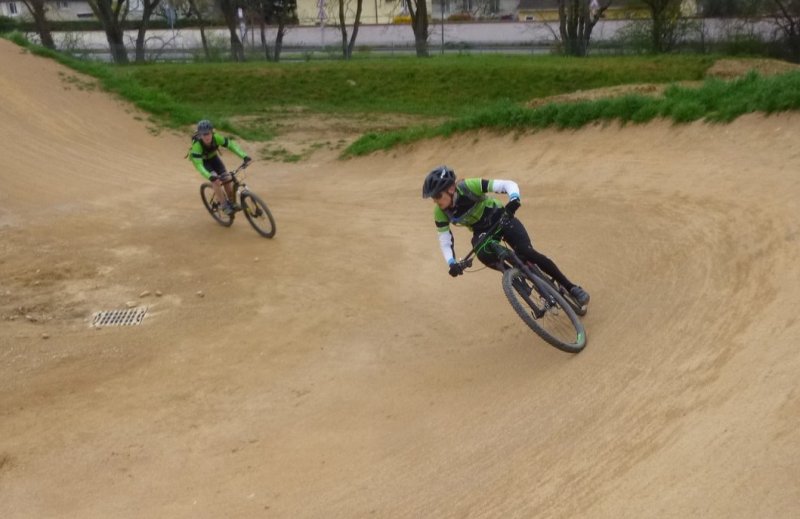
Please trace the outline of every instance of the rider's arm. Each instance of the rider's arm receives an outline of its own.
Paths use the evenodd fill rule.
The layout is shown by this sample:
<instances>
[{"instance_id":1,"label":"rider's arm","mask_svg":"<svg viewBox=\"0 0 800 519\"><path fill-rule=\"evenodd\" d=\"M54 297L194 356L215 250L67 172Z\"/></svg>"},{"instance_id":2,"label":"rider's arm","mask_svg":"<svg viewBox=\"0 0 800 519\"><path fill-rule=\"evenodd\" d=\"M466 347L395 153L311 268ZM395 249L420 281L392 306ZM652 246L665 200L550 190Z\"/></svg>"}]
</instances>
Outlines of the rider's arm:
<instances>
[{"instance_id":1,"label":"rider's arm","mask_svg":"<svg viewBox=\"0 0 800 519\"><path fill-rule=\"evenodd\" d=\"M478 178L469 178L464 181L467 188L476 195L481 196L485 193L493 192L496 193L507 193L510 199L520 199L519 186L514 181L506 180L490 180Z\"/></svg>"},{"instance_id":2,"label":"rider's arm","mask_svg":"<svg viewBox=\"0 0 800 519\"><path fill-rule=\"evenodd\" d=\"M441 249L446 262L451 265L455 263L454 239L449 224L449 219L439 207L436 207L434 211L434 218L437 229Z\"/></svg>"},{"instance_id":3,"label":"rider's arm","mask_svg":"<svg viewBox=\"0 0 800 519\"><path fill-rule=\"evenodd\" d=\"M203 158L202 148L199 142L194 142L190 150L189 155L190 159L200 174L206 179L210 178L211 174L203 165Z\"/></svg>"},{"instance_id":4,"label":"rider's arm","mask_svg":"<svg viewBox=\"0 0 800 519\"><path fill-rule=\"evenodd\" d=\"M514 181L508 180L502 180L497 179L488 181L488 184L486 192L490 190L495 193L507 193L510 200L516 199L520 200L520 193L519 186Z\"/></svg>"},{"instance_id":5,"label":"rider's arm","mask_svg":"<svg viewBox=\"0 0 800 519\"><path fill-rule=\"evenodd\" d=\"M229 137L224 137L215 133L214 136L218 145L229 149L235 153L240 158L244 159L247 155L238 145L233 138Z\"/></svg>"}]
</instances>

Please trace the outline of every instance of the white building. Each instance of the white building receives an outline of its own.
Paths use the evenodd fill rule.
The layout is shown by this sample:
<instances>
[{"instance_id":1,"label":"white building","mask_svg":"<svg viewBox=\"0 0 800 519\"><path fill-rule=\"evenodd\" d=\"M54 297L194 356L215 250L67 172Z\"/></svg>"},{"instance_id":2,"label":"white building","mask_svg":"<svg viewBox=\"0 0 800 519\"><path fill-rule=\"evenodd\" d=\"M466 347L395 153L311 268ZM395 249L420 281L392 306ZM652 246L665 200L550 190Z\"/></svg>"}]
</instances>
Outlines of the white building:
<instances>
[{"instance_id":1,"label":"white building","mask_svg":"<svg viewBox=\"0 0 800 519\"><path fill-rule=\"evenodd\" d=\"M67 21L88 20L95 19L95 16L86 0L49 0L45 2L47 10L46 16L48 20L57 21ZM25 20L31 20L32 18L27 8L21 0L0 0L0 15ZM135 20L141 18L142 7L141 0L130 0L130 10L128 15L128 19Z\"/></svg>"}]
</instances>

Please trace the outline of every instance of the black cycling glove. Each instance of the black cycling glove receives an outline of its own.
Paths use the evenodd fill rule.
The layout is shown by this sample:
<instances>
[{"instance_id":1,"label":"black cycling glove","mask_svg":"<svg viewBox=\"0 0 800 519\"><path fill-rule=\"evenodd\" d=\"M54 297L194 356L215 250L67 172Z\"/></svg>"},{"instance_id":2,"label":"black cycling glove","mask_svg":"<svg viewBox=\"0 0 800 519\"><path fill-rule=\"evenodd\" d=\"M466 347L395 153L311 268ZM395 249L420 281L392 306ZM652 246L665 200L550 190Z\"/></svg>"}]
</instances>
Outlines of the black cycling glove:
<instances>
[{"instance_id":1,"label":"black cycling glove","mask_svg":"<svg viewBox=\"0 0 800 519\"><path fill-rule=\"evenodd\" d=\"M521 205L521 203L519 199L515 198L509 201L505 206L505 210L509 215L514 216L515 212L518 210Z\"/></svg>"},{"instance_id":2,"label":"black cycling glove","mask_svg":"<svg viewBox=\"0 0 800 519\"><path fill-rule=\"evenodd\" d=\"M449 273L452 277L456 277L462 274L463 274L463 267L458 263L454 263L449 266Z\"/></svg>"}]
</instances>

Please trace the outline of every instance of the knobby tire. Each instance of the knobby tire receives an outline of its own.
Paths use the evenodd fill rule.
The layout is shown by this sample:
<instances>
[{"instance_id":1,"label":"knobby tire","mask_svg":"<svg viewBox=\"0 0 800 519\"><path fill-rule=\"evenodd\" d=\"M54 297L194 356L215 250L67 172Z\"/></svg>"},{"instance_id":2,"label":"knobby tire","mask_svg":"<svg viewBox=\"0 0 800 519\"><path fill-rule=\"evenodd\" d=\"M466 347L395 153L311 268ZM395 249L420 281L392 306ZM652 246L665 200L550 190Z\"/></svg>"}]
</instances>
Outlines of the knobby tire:
<instances>
[{"instance_id":1,"label":"knobby tire","mask_svg":"<svg viewBox=\"0 0 800 519\"><path fill-rule=\"evenodd\" d=\"M551 345L560 350L570 353L577 353L583 350L586 345L586 335L584 327L573 308L552 285L534 274L535 280L531 280L529 276L519 269L513 268L505 271L503 275L503 287L505 294L511 305L519 316L534 332ZM541 300L547 299L552 301L556 304L548 308ZM533 314L534 308L537 313L544 311L544 315L536 318Z\"/></svg>"},{"instance_id":2,"label":"knobby tire","mask_svg":"<svg viewBox=\"0 0 800 519\"><path fill-rule=\"evenodd\" d=\"M247 192L242 194L240 202L242 211L250 224L262 237L271 238L276 234L276 226L275 221L269 209L264 201L253 193Z\"/></svg>"},{"instance_id":3,"label":"knobby tire","mask_svg":"<svg viewBox=\"0 0 800 519\"><path fill-rule=\"evenodd\" d=\"M230 227L232 224L234 219L233 215L226 215L222 209L222 204L216 200L212 185L209 183L203 183L200 187L201 198L205 207L214 220L221 225L225 227Z\"/></svg>"}]
</instances>

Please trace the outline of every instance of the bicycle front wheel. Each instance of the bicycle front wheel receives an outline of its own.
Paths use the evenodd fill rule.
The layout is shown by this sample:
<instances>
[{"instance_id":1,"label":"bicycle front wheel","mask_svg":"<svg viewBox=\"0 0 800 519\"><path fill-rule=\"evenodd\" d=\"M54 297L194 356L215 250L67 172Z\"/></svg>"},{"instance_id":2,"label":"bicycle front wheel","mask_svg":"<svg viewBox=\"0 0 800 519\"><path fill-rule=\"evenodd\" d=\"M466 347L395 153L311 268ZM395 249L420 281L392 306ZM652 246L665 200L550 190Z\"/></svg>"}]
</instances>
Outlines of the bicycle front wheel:
<instances>
[{"instance_id":1,"label":"bicycle front wheel","mask_svg":"<svg viewBox=\"0 0 800 519\"><path fill-rule=\"evenodd\" d=\"M233 215L228 215L222 210L223 203L217 200L212 185L209 183L203 183L200 187L201 198L205 207L212 217L216 221L221 225L226 227L230 227L234 220Z\"/></svg>"},{"instance_id":2,"label":"bicycle front wheel","mask_svg":"<svg viewBox=\"0 0 800 519\"><path fill-rule=\"evenodd\" d=\"M542 279L534 275L535 281L519 269L513 268L505 271L503 275L503 289L511 305L520 317L534 332L551 345L565 352L578 353L586 346L586 335L584 327L572 307L564 299L560 293Z\"/></svg>"},{"instance_id":3,"label":"bicycle front wheel","mask_svg":"<svg viewBox=\"0 0 800 519\"><path fill-rule=\"evenodd\" d=\"M275 235L276 227L274 219L265 202L258 196L250 192L247 192L241 195L241 204L242 210L245 216L254 229L262 236L267 238L271 238Z\"/></svg>"}]
</instances>

